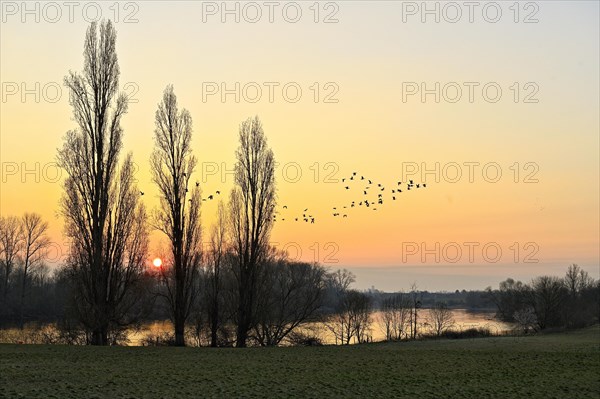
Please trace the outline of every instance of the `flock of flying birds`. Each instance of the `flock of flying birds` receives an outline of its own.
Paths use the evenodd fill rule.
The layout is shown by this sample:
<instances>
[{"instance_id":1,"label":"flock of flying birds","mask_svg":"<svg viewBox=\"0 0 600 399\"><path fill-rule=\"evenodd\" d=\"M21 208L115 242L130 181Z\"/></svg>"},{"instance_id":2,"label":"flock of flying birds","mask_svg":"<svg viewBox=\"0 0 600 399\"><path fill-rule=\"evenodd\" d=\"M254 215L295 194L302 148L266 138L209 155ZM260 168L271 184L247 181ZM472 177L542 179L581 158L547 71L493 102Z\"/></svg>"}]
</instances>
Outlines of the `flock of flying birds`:
<instances>
[{"instance_id":1,"label":"flock of flying birds","mask_svg":"<svg viewBox=\"0 0 600 399\"><path fill-rule=\"evenodd\" d=\"M347 218L349 214L349 209L362 207L376 211L378 206L383 206L386 201L396 201L398 196L405 191L409 191L412 189L426 188L426 183L416 183L412 180L405 182L398 181L396 185L386 191L386 187L380 183L376 183L362 175L360 177L356 172L352 172L351 176L342 178L341 182L345 190L357 190L358 194L362 195L362 199L357 199L346 205L332 207L331 214L335 217ZM274 211L273 220L303 222L313 224L315 223L315 217L309 212L309 208L305 208L301 213L289 216L288 205L283 205L281 211ZM218 190L214 193L202 198L203 202L213 200L216 196L222 193ZM143 196L145 192L141 191L139 193ZM384 195L389 196L384 201ZM201 185L197 181L196 186ZM278 220L278 215L282 216Z\"/></svg>"},{"instance_id":2,"label":"flock of flying birds","mask_svg":"<svg viewBox=\"0 0 600 399\"><path fill-rule=\"evenodd\" d=\"M381 206L390 201L396 201L401 193L415 189L426 188L426 183L416 183L412 180L405 182L399 181L391 188L386 188L383 184L375 182L367 177L360 175L356 172L352 172L352 175L341 179L341 182L345 190L357 192L360 197L348 204L340 206L333 206L330 212L335 217L347 218L351 209L363 207L375 211ZM303 222L313 224L315 223L315 217L309 212L309 208L305 208L300 214L290 216L287 205L284 204L281 211L276 211L273 217L274 221L286 221Z\"/></svg>"}]
</instances>

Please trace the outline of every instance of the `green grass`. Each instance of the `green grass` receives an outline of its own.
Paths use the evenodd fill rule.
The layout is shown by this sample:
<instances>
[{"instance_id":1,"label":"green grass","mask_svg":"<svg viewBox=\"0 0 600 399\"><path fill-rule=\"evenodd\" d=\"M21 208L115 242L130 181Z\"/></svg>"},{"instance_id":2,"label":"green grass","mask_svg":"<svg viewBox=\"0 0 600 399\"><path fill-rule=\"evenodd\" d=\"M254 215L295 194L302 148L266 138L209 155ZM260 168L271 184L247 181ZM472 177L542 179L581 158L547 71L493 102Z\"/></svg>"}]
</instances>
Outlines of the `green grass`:
<instances>
[{"instance_id":1,"label":"green grass","mask_svg":"<svg viewBox=\"0 0 600 399\"><path fill-rule=\"evenodd\" d=\"M30 345L0 345L0 397L15 398L115 398L258 397L322 397L448 398L600 398L600 327L595 327L574 332L526 337L512 337L357 345L349 347L264 348L241 349L112 347L78 347Z\"/></svg>"}]
</instances>

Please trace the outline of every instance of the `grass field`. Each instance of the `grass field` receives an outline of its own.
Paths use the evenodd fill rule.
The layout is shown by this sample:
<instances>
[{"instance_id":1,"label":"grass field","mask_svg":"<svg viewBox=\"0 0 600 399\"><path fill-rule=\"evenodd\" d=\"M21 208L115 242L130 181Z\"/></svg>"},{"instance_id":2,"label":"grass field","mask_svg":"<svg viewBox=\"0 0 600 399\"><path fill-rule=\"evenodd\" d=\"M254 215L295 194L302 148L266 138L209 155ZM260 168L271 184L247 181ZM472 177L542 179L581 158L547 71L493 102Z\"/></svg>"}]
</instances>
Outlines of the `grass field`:
<instances>
[{"instance_id":1,"label":"grass field","mask_svg":"<svg viewBox=\"0 0 600 399\"><path fill-rule=\"evenodd\" d=\"M342 347L270 348L230 349L147 347L83 347L16 345L0 345L0 398L104 398L281 397L346 398L350 397L423 398L600 398L600 327L596 327L574 332L535 336L372 344Z\"/></svg>"}]
</instances>

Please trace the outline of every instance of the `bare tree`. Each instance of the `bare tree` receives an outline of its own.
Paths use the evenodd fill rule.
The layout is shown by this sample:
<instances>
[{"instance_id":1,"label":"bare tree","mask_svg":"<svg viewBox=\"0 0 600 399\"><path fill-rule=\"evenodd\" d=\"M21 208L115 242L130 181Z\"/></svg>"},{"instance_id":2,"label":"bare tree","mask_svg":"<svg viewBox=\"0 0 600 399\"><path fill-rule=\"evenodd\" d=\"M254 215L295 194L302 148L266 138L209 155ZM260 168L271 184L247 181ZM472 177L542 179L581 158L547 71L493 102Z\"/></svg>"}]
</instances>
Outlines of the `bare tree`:
<instances>
[{"instance_id":1,"label":"bare tree","mask_svg":"<svg viewBox=\"0 0 600 399\"><path fill-rule=\"evenodd\" d=\"M24 320L24 305L29 275L30 271L41 263L47 255L47 249L50 244L50 241L47 235L48 223L42 220L41 215L34 213L25 213L21 219L21 234L23 238L23 268L21 286L20 311L19 325L23 330Z\"/></svg>"},{"instance_id":2,"label":"bare tree","mask_svg":"<svg viewBox=\"0 0 600 399\"><path fill-rule=\"evenodd\" d=\"M334 272L328 274L328 278L329 282L333 289L339 292L343 292L348 290L350 286L356 281L356 276L351 272L346 269L339 269Z\"/></svg>"},{"instance_id":3,"label":"bare tree","mask_svg":"<svg viewBox=\"0 0 600 399\"><path fill-rule=\"evenodd\" d=\"M444 302L437 302L433 307L429 309L429 317L432 327L433 331L438 338L447 330L455 324L455 321L453 317L452 312L447 306Z\"/></svg>"},{"instance_id":4,"label":"bare tree","mask_svg":"<svg viewBox=\"0 0 600 399\"><path fill-rule=\"evenodd\" d=\"M535 314L535 310L531 307L527 307L514 312L513 318L515 322L524 333L527 333L531 329L536 331L537 327L537 319Z\"/></svg>"},{"instance_id":5,"label":"bare tree","mask_svg":"<svg viewBox=\"0 0 600 399\"><path fill-rule=\"evenodd\" d=\"M533 279L528 290L527 300L529 305L534 309L539 328L542 330L549 327L555 327L561 325L561 319L562 315L561 308L566 295L566 289L562 279L552 276L540 276Z\"/></svg>"},{"instance_id":6,"label":"bare tree","mask_svg":"<svg viewBox=\"0 0 600 399\"><path fill-rule=\"evenodd\" d=\"M416 339L418 335L418 310L422 305L421 298L422 300L422 293L418 291L418 287L415 281L411 286L410 295L411 312L410 313L410 335L412 339Z\"/></svg>"},{"instance_id":7,"label":"bare tree","mask_svg":"<svg viewBox=\"0 0 600 399\"><path fill-rule=\"evenodd\" d=\"M220 305L222 301L222 271L224 260L226 253L226 217L225 208L223 202L219 201L217 213L217 220L211 232L210 248L207 261L208 271L208 288L207 292L208 300L208 317L210 325L211 335L211 347L218 347L218 332L221 325L221 316L222 310Z\"/></svg>"},{"instance_id":8,"label":"bare tree","mask_svg":"<svg viewBox=\"0 0 600 399\"><path fill-rule=\"evenodd\" d=\"M373 302L371 297L364 293L359 293L359 295L351 295L350 302L351 323L355 332L355 336L358 343L363 343L372 341L371 332L371 327L372 321L371 316L373 308Z\"/></svg>"},{"instance_id":9,"label":"bare tree","mask_svg":"<svg viewBox=\"0 0 600 399\"><path fill-rule=\"evenodd\" d=\"M0 253L2 256L3 275L2 276L2 295L3 305L6 304L9 288L10 278L22 247L23 239L20 227L20 222L18 218L14 216L8 216L6 217L0 217Z\"/></svg>"},{"instance_id":10,"label":"bare tree","mask_svg":"<svg viewBox=\"0 0 600 399\"><path fill-rule=\"evenodd\" d=\"M248 333L255 323L256 298L261 267L266 256L268 241L273 224L273 217L276 200L276 193L274 171L275 165L273 151L269 149L259 117L249 118L240 125L239 134L240 145L236 152L235 184L230 197L230 229L232 249L237 261L234 271L237 280L238 292L238 309L236 317L237 328L236 347L245 347L247 343Z\"/></svg>"},{"instance_id":11,"label":"bare tree","mask_svg":"<svg viewBox=\"0 0 600 399\"><path fill-rule=\"evenodd\" d=\"M408 296L402 293L398 293L382 300L380 317L381 327L386 336L386 340L391 341L399 340L409 335L408 334L407 330L410 318L411 310L410 300Z\"/></svg>"},{"instance_id":12,"label":"bare tree","mask_svg":"<svg viewBox=\"0 0 600 399\"><path fill-rule=\"evenodd\" d=\"M116 33L113 24L109 21L101 23L98 31L97 24L93 22L87 30L84 49L84 70L82 75L72 72L65 79L65 85L70 89L70 102L78 129L67 133L64 144L58 155L59 164L67 173L61 205L61 212L65 219L66 234L71 240L71 245L68 266L75 284L77 312L80 320L91 333L90 343L96 345L108 345L109 330L129 323L128 313L137 301L133 292L142 275L147 246L147 230L145 226L145 211L139 200L140 196L134 182L134 170L131 155L127 156L121 167L121 172L117 171L123 133L120 122L127 109L127 100L124 94L118 95L119 69L116 51Z\"/></svg>"},{"instance_id":13,"label":"bare tree","mask_svg":"<svg viewBox=\"0 0 600 399\"><path fill-rule=\"evenodd\" d=\"M565 284L569 292L572 297L576 297L578 295L584 290L592 286L594 282L593 278L585 271L576 264L573 264L568 267L565 277Z\"/></svg>"},{"instance_id":14,"label":"bare tree","mask_svg":"<svg viewBox=\"0 0 600 399\"><path fill-rule=\"evenodd\" d=\"M593 292L594 280L588 273L575 264L569 266L563 281L567 290L567 297L562 309L566 325L571 328L582 327L586 325L598 315L597 308L598 301L594 301L591 297ZM595 303L597 306L589 306Z\"/></svg>"},{"instance_id":15,"label":"bare tree","mask_svg":"<svg viewBox=\"0 0 600 399\"><path fill-rule=\"evenodd\" d=\"M175 345L185 346L185 325L199 293L198 279L202 253L200 210L201 201L199 184L189 187L191 177L197 162L192 153L191 145L192 131L192 117L186 109L179 111L176 96L172 86L168 86L164 91L162 100L155 115L155 146L151 159L151 167L153 182L158 186L161 206L155 213L154 221L155 227L161 231L168 237L170 244L170 264L163 264L161 276L166 289L165 296L169 304L170 311L175 330Z\"/></svg>"},{"instance_id":16,"label":"bare tree","mask_svg":"<svg viewBox=\"0 0 600 399\"><path fill-rule=\"evenodd\" d=\"M254 331L256 339L261 346L276 346L297 328L315 316L322 303L325 285L325 269L317 264L290 262L284 257L273 262L268 262L264 271L263 288L261 292L261 305L258 309L257 322Z\"/></svg>"},{"instance_id":17,"label":"bare tree","mask_svg":"<svg viewBox=\"0 0 600 399\"><path fill-rule=\"evenodd\" d=\"M512 277L500 282L498 290L492 290L490 286L486 290L487 295L496 306L497 308L497 315L501 320L509 322L515 321L513 317L516 311L523 309L526 305L526 298L528 294L528 289L526 285L519 281L515 281Z\"/></svg>"},{"instance_id":18,"label":"bare tree","mask_svg":"<svg viewBox=\"0 0 600 399\"><path fill-rule=\"evenodd\" d=\"M371 322L372 302L371 297L361 292L354 290L347 290L342 293L338 303L334 314L330 316L328 321L326 322L326 326L334 335L336 343L339 342L343 345L349 345L354 337L356 342L360 343L368 341Z\"/></svg>"}]
</instances>

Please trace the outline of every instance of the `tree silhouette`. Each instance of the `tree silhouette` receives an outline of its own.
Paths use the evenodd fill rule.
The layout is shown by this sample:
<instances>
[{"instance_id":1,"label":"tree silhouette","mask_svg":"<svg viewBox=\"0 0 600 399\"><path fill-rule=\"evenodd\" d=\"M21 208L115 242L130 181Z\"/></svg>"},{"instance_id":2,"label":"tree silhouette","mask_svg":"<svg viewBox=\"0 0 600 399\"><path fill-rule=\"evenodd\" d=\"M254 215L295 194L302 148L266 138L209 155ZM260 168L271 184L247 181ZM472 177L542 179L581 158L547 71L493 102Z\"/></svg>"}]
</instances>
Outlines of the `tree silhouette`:
<instances>
[{"instance_id":1,"label":"tree silhouette","mask_svg":"<svg viewBox=\"0 0 600 399\"><path fill-rule=\"evenodd\" d=\"M371 297L364 293L356 290L347 290L340 291L334 314L331 315L326 323L326 327L333 333L336 343L339 342L343 345L349 345L353 337L357 343L368 342L371 322L371 314L373 306Z\"/></svg>"},{"instance_id":2,"label":"tree silhouette","mask_svg":"<svg viewBox=\"0 0 600 399\"><path fill-rule=\"evenodd\" d=\"M20 223L18 218L14 216L9 216L7 217L0 217L0 253L2 256L2 265L3 269L2 278L2 292L1 290L2 305L0 308L4 308L5 306L8 294L10 278L18 258L18 256L22 246L22 236L20 228Z\"/></svg>"},{"instance_id":3,"label":"tree silhouette","mask_svg":"<svg viewBox=\"0 0 600 399\"><path fill-rule=\"evenodd\" d=\"M211 334L210 345L214 347L218 346L218 332L222 322L220 316L222 312L221 308L223 279L223 268L227 251L226 232L226 218L225 207L222 201L219 201L218 207L216 224L213 226L210 239L210 247L207 260L208 282L207 288L208 316Z\"/></svg>"},{"instance_id":4,"label":"tree silhouette","mask_svg":"<svg viewBox=\"0 0 600 399\"><path fill-rule=\"evenodd\" d=\"M154 215L154 226L168 236L170 243L170 258L161 269L161 276L166 289L164 295L168 301L171 316L175 330L175 345L185 346L185 325L198 294L199 288L198 280L201 257L200 189L197 183L190 191L189 186L190 178L196 166L196 159L192 154L191 146L192 126L192 119L186 108L179 111L176 96L171 85L164 90L163 98L155 114L155 146L151 159L152 179L159 189L161 206Z\"/></svg>"},{"instance_id":5,"label":"tree silhouette","mask_svg":"<svg viewBox=\"0 0 600 399\"><path fill-rule=\"evenodd\" d=\"M19 327L23 330L24 320L24 304L30 270L40 264L47 255L46 251L51 242L47 235L48 223L42 220L41 215L34 213L25 213L21 219L21 232L23 240L23 266L21 286L20 311Z\"/></svg>"},{"instance_id":6,"label":"tree silhouette","mask_svg":"<svg viewBox=\"0 0 600 399\"><path fill-rule=\"evenodd\" d=\"M410 298L402 293L397 293L382 300L381 307L381 321L382 329L388 341L399 340L408 335L407 331L408 327L407 326L410 322L410 314L412 313L410 301Z\"/></svg>"},{"instance_id":7,"label":"tree silhouette","mask_svg":"<svg viewBox=\"0 0 600 399\"><path fill-rule=\"evenodd\" d=\"M318 309L322 306L325 289L325 282L326 270L318 264L313 264L289 261L285 256L281 256L266 262L261 283L260 305L258 307L256 317L256 324L253 329L255 339L262 346L277 346L300 326L316 316Z\"/></svg>"},{"instance_id":8,"label":"tree silhouette","mask_svg":"<svg viewBox=\"0 0 600 399\"><path fill-rule=\"evenodd\" d=\"M139 193L134 181L134 167L131 154L127 155L118 172L118 163L122 145L123 131L120 124L122 116L127 112L127 100L124 94L118 95L119 69L116 51L116 31L110 21L100 24L99 31L96 23L92 23L86 34L84 49L84 74L70 72L64 82L70 91L70 102L78 129L68 132L58 156L59 165L67 172L61 204L61 212L65 220L66 235L71 239L70 252L67 263L75 286L76 309L79 319L91 334L90 344L107 346L109 329L125 326L132 321L127 316L140 297L133 290L141 278L147 251L147 234L145 210L139 199Z\"/></svg>"},{"instance_id":9,"label":"tree silhouette","mask_svg":"<svg viewBox=\"0 0 600 399\"><path fill-rule=\"evenodd\" d=\"M238 302L236 347L245 347L247 343L248 333L255 323L256 303L260 271L268 252L268 241L273 224L273 218L276 201L276 192L274 172L275 165L273 151L269 149L262 125L258 117L248 119L240 125L239 134L240 145L236 152L235 184L230 197L230 228L232 248L237 260L234 270L238 287Z\"/></svg>"},{"instance_id":10,"label":"tree silhouette","mask_svg":"<svg viewBox=\"0 0 600 399\"><path fill-rule=\"evenodd\" d=\"M429 316L431 324L432 329L436 336L439 337L447 330L454 325L455 322L453 317L452 312L445 303L441 302L436 302L433 307L429 309Z\"/></svg>"}]
</instances>

